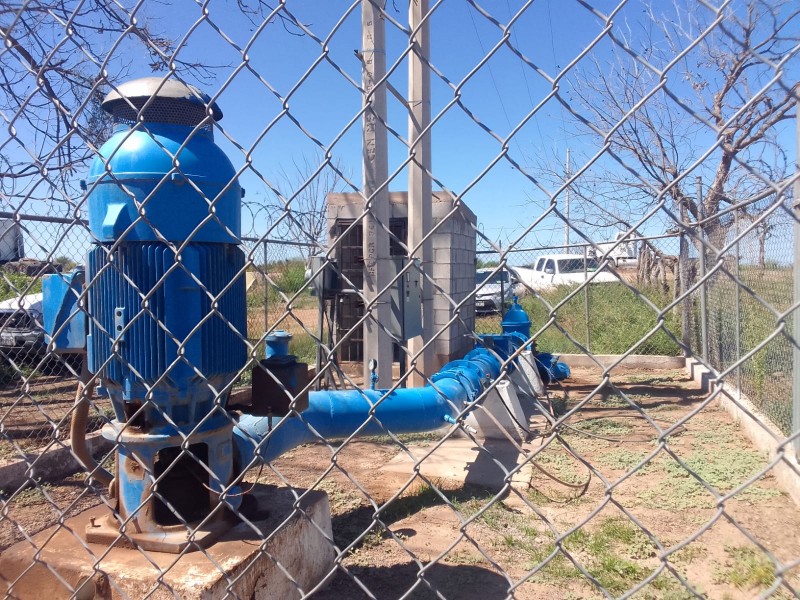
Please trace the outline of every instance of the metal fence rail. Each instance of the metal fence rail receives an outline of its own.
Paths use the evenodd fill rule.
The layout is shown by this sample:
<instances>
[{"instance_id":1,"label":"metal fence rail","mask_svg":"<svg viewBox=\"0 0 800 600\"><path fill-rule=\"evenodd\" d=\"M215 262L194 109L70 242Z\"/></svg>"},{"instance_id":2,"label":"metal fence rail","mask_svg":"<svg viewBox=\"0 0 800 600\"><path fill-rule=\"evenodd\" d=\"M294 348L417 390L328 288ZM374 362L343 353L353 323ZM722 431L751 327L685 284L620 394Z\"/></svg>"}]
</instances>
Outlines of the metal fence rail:
<instances>
[{"instance_id":1,"label":"metal fence rail","mask_svg":"<svg viewBox=\"0 0 800 600\"><path fill-rule=\"evenodd\" d=\"M10 0L0 8L0 586L7 598L783 598L800 596L800 481L796 258L800 52L800 14L792 0L557 2L553 0L354 2L131 3ZM689 373L700 365L706 385Z\"/></svg>"}]
</instances>

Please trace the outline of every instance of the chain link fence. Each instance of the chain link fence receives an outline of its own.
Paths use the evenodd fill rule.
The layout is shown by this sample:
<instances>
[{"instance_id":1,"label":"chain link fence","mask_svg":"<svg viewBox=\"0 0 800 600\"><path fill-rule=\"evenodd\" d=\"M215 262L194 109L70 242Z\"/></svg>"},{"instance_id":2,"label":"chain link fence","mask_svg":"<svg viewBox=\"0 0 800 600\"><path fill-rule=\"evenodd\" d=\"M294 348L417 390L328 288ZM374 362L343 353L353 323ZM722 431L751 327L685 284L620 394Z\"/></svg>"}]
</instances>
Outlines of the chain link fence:
<instances>
[{"instance_id":1,"label":"chain link fence","mask_svg":"<svg viewBox=\"0 0 800 600\"><path fill-rule=\"evenodd\" d=\"M707 292L707 358L716 369L724 371L734 368L735 384L786 436L792 434L792 344L788 336L779 335L763 344L775 326L775 315L787 313L795 302L793 295L793 219L788 203L779 203L775 215L751 228L752 217L734 215L734 222L729 235L729 250L715 261L719 267L719 273L711 275ZM791 331L793 318L790 313L786 318L786 328ZM775 251L767 255L767 242L775 243ZM741 362L739 357L752 353L749 360ZM702 336L694 341L703 349Z\"/></svg>"},{"instance_id":2,"label":"chain link fence","mask_svg":"<svg viewBox=\"0 0 800 600\"><path fill-rule=\"evenodd\" d=\"M695 261L688 257L680 262L678 235L640 238L623 244L613 251L607 263L603 258L604 251L613 246L613 242L586 243L538 248L511 248L502 253L492 250L479 250L477 264L484 269L496 266L504 259L507 283L503 292L508 299L516 295L536 323L547 323L553 306L561 305L556 312L556 319L536 340L549 351L563 353L625 354L635 347L635 354L676 356L683 353L681 345L683 311L696 312L691 295L669 310L665 310L690 289L681 290L679 273L681 268L689 270ZM498 309L484 312L477 326L487 332L497 330L503 317ZM659 324L659 311L665 311L663 324ZM500 304L492 304L490 308L500 308Z\"/></svg>"},{"instance_id":3,"label":"chain link fence","mask_svg":"<svg viewBox=\"0 0 800 600\"><path fill-rule=\"evenodd\" d=\"M7 598L788 598L800 591L798 398L793 397L796 291L797 85L800 74L800 16L791 1L675 2L439 2L121 3L42 1L0 5L0 210L0 590ZM413 197L433 187L431 214L417 215ZM374 340L390 345L376 366ZM698 364L707 371L705 386L690 373Z\"/></svg>"}]
</instances>

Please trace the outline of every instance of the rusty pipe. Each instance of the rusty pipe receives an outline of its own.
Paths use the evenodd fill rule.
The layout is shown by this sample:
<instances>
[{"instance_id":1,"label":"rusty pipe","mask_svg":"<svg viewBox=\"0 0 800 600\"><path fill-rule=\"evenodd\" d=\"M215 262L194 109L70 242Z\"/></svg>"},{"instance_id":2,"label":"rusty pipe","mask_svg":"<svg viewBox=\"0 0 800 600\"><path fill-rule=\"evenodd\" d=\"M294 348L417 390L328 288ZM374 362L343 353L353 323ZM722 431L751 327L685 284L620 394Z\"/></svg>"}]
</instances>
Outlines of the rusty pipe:
<instances>
[{"instance_id":1,"label":"rusty pipe","mask_svg":"<svg viewBox=\"0 0 800 600\"><path fill-rule=\"evenodd\" d=\"M78 381L73 412L71 417L70 428L71 451L85 471L89 473L92 478L103 486L108 487L113 480L113 475L98 465L89 451L86 442L86 432L90 403L95 387L94 381L88 385L90 375L84 358L81 370L81 375Z\"/></svg>"}]
</instances>

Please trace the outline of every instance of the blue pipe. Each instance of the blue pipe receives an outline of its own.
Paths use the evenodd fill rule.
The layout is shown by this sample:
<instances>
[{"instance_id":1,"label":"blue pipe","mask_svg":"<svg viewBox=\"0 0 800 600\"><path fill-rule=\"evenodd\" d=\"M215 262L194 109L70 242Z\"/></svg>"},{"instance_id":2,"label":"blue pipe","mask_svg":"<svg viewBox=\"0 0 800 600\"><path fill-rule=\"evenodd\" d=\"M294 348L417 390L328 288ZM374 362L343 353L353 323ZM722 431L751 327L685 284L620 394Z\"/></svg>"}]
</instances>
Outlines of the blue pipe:
<instances>
[{"instance_id":1,"label":"blue pipe","mask_svg":"<svg viewBox=\"0 0 800 600\"><path fill-rule=\"evenodd\" d=\"M397 389L389 393L385 390L318 391L309 393L309 405L300 416L268 417L242 416L234 428L234 443L240 468L250 467L254 460L269 462L297 446L323 439L347 438L357 431L359 436L381 435L390 431L395 434L431 431L456 422L456 417L468 405L478 399L489 384L500 376L505 361L521 346L526 345L528 340L523 334L509 332L494 337L496 353L483 348L475 348L462 359L451 362L431 377L431 383L421 388ZM569 377L569 369L550 355L542 355L547 357L549 365L547 381Z\"/></svg>"},{"instance_id":2,"label":"blue pipe","mask_svg":"<svg viewBox=\"0 0 800 600\"><path fill-rule=\"evenodd\" d=\"M301 444L316 442L321 438L327 439L348 437L358 430L360 436L381 435L390 431L395 434L429 431L441 428L452 421L467 403L474 402L484 390L484 384L500 375L501 363L493 354L484 349L476 348L463 359L449 363L431 378L432 383L422 388L397 389L387 394L386 390L355 390L310 392L308 408L301 413L301 418L290 416L279 418L257 417L243 415L234 429L234 441L241 467L246 467L256 458L267 463Z\"/></svg>"}]
</instances>

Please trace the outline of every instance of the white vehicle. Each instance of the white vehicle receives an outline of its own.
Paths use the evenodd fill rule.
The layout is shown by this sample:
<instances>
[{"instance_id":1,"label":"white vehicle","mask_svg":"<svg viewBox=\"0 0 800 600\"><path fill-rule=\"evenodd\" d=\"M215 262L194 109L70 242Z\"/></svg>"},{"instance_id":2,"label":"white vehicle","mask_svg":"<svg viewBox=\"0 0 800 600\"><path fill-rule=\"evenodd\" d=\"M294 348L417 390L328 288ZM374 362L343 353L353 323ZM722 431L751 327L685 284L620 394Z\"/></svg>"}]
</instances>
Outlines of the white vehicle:
<instances>
[{"instance_id":1,"label":"white vehicle","mask_svg":"<svg viewBox=\"0 0 800 600\"><path fill-rule=\"evenodd\" d=\"M44 354L46 347L44 331L42 327L42 313L43 293L38 293L20 297L16 297L0 302L0 356L14 356L34 358Z\"/></svg>"},{"instance_id":2,"label":"white vehicle","mask_svg":"<svg viewBox=\"0 0 800 600\"><path fill-rule=\"evenodd\" d=\"M614 261L615 266L620 267L626 265L634 265L638 263L637 246L637 242L635 238L631 239L628 232L618 232L615 237L614 241L600 242L596 244L597 248L589 248L588 253L590 257L600 259L608 252L608 258ZM627 241L624 241L615 246L619 241L627 237Z\"/></svg>"},{"instance_id":3,"label":"white vehicle","mask_svg":"<svg viewBox=\"0 0 800 600\"><path fill-rule=\"evenodd\" d=\"M552 254L539 257L532 268L513 267L519 281L535 291L542 291L551 289L561 285L575 285L589 280L593 283L610 283L619 281L617 276L606 270L596 273L600 266L597 260L593 258L584 259L584 255L572 254Z\"/></svg>"},{"instance_id":4,"label":"white vehicle","mask_svg":"<svg viewBox=\"0 0 800 600\"><path fill-rule=\"evenodd\" d=\"M517 279L507 270L495 272L495 268L484 268L476 270L476 280L475 303L476 313L500 312L503 303L509 306L517 286Z\"/></svg>"}]
</instances>

